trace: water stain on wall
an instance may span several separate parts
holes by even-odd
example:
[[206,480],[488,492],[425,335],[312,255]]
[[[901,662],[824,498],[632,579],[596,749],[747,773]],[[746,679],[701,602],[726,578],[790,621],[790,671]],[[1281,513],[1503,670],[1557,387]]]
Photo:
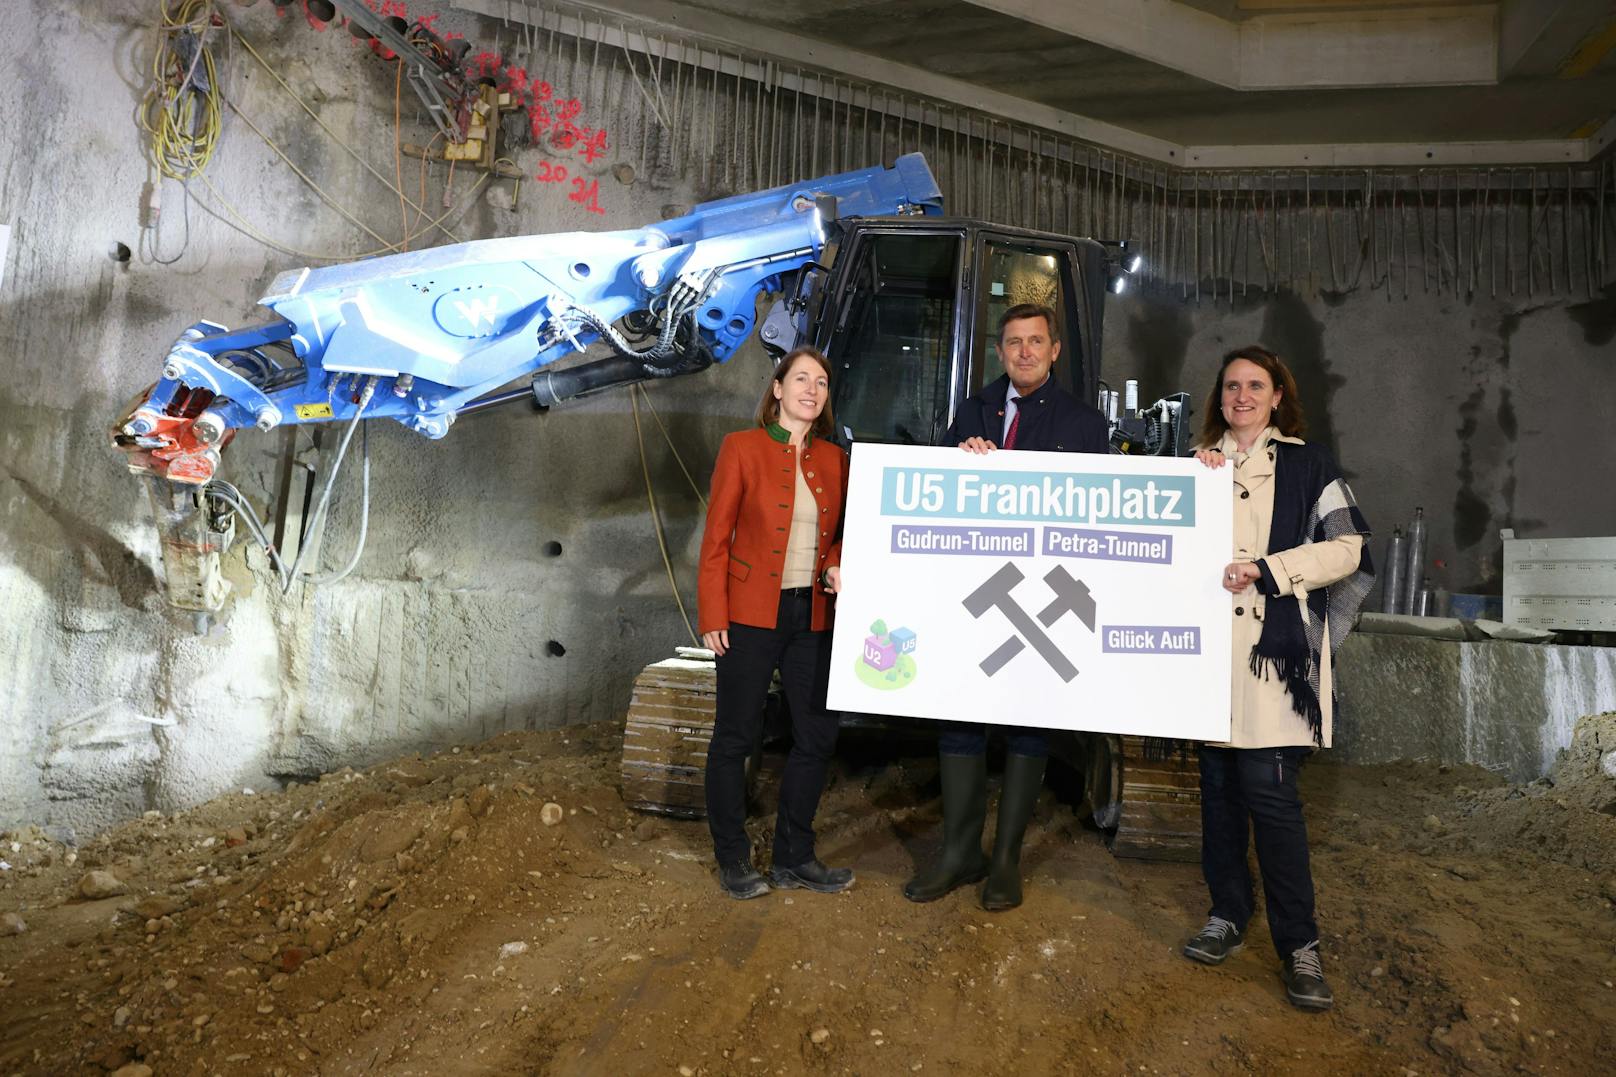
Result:
[[1190,392],[1193,407],[1199,407],[1199,394],[1195,388],[1182,385],[1183,370],[1194,328],[1189,310],[1181,302],[1152,300],[1130,312],[1128,338],[1134,369],[1139,372],[1142,403],[1181,389]]
[[1477,386],[1459,407],[1460,424],[1456,431],[1460,444],[1460,460],[1456,475],[1460,485],[1455,496],[1453,511],[1453,531],[1455,544],[1460,551],[1475,546],[1487,532],[1493,518],[1492,511],[1477,489],[1474,461],[1474,439],[1479,426],[1479,416],[1486,394],[1485,388]]
[[1565,310],[1582,329],[1586,343],[1597,347],[1608,345],[1616,338],[1616,283],[1602,289],[1601,298],[1569,306]]
[[[1283,293],[1273,296],[1265,306],[1261,343],[1282,357],[1296,378],[1307,425],[1307,441],[1322,443],[1339,461],[1340,453],[1330,408],[1333,393],[1346,383],[1346,378],[1332,373],[1333,364],[1326,358],[1323,344],[1324,326],[1314,315],[1303,298],[1294,294]],[[1350,478],[1354,473],[1343,463],[1343,472]]]

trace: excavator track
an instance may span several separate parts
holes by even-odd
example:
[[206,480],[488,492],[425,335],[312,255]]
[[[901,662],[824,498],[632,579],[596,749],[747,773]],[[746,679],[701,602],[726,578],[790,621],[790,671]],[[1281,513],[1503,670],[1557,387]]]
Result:
[[[1115,856],[1140,859],[1197,862],[1200,856],[1200,809],[1198,760],[1195,747],[1185,742],[1148,742],[1161,750],[1147,750],[1147,738],[1106,734],[1080,734],[1071,745],[1079,750],[1088,806]],[[705,817],[704,784],[706,755],[712,732],[716,702],[716,667],[709,658],[680,656],[649,665],[636,677],[625,722],[621,774],[622,795],[627,806],[643,811],[692,819]],[[748,785],[758,773],[758,759],[749,764]]]
[[1148,741],[1154,750],[1147,750],[1147,737],[1092,733],[1086,736],[1086,795],[1095,823],[1104,833],[1115,856],[1151,860],[1199,862],[1201,848],[1199,769],[1197,749],[1189,742]]
[[625,723],[621,775],[622,795],[628,806],[645,811],[691,819],[705,817],[704,780],[706,757],[714,720],[716,693],[716,669],[713,661],[679,657],[648,665],[636,678]]

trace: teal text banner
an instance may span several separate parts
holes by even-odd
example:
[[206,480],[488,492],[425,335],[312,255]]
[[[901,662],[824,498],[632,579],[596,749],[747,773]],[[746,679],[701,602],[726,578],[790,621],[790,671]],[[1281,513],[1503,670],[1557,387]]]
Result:
[[888,517],[965,518],[984,521],[1042,521],[1091,524],[1146,524],[1158,527],[1193,527],[1195,523],[1195,485],[1192,477],[1179,475],[1122,475],[1079,473],[940,469],[885,467],[882,474],[881,513]]

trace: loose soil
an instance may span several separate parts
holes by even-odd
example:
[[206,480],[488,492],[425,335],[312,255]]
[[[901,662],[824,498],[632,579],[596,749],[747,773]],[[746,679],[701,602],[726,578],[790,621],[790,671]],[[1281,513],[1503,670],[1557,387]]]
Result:
[[[1370,1074],[1616,1073],[1616,779],[1603,772],[1616,748],[1616,716],[1586,720],[1554,779],[1516,788],[1479,769],[1415,764],[1346,768],[1321,757],[1303,772],[1333,1013],[1307,1015],[1288,1006],[1260,915],[1245,950],[1217,969],[1178,956],[1207,906],[1196,865],[1117,860],[1067,801],[1047,790],[1027,838],[1027,904],[1011,913],[985,914],[969,889],[922,907],[901,898],[901,883],[936,846],[939,808],[934,760],[893,754],[861,737],[839,759],[818,821],[823,859],[857,868],[856,888],[837,896],[783,891],[740,904],[718,894],[705,826],[630,813],[615,791],[621,735],[601,726],[516,735],[259,795],[232,795],[171,817],[149,814],[70,851],[27,827],[0,840],[0,1074],[348,1074]],[[91,900],[78,895],[89,871],[109,872],[129,893]],[[761,851],[773,818],[753,820]]]

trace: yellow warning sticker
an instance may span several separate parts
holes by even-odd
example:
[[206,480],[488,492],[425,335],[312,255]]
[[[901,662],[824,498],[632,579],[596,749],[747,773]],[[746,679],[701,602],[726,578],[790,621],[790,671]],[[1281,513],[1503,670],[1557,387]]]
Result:
[[295,413],[299,419],[309,419],[330,418],[334,416],[330,404],[304,404],[295,406]]

